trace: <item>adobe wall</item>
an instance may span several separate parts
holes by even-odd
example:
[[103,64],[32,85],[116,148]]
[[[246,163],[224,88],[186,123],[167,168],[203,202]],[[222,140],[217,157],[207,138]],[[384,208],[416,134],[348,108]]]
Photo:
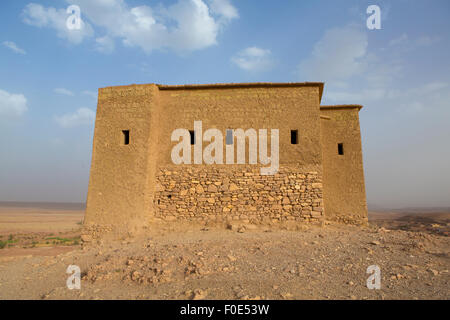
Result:
[[[158,134],[156,125],[159,113],[158,90],[157,85],[147,85],[143,86],[128,86],[99,89],[97,112],[95,126],[92,159],[85,220],[85,225],[113,225],[127,229],[131,223],[142,224],[150,208],[150,202],[148,198],[152,191],[148,184],[153,180],[151,176],[155,171],[157,158],[155,153],[150,153],[149,150],[156,147],[154,142],[150,137]],[[122,130],[130,130],[130,145],[124,145]]]
[[[167,86],[150,84],[103,88],[99,90],[99,95],[85,223],[86,230],[100,226],[127,229],[149,223],[152,219],[209,222],[226,222],[237,220],[254,223],[292,220],[299,221],[321,221],[325,215],[330,219],[349,223],[366,223],[367,218],[358,112],[358,107],[320,107],[321,84],[265,84],[177,86]],[[279,171],[274,175],[260,175],[260,165],[249,165],[246,151],[246,165],[208,165],[204,164],[176,165],[171,160],[171,150],[178,143],[171,140],[172,131],[182,128],[193,131],[194,121],[202,121],[203,132],[214,127],[222,131],[225,161],[226,129],[279,129]],[[122,130],[130,130],[130,145],[124,145]],[[298,130],[298,144],[291,144],[290,130]],[[337,143],[344,143],[345,155],[337,156]],[[210,143],[203,142],[203,148]]]
[[[161,116],[161,132],[159,148],[161,156],[158,163],[157,183],[154,201],[156,217],[167,220],[177,220],[222,221],[239,220],[250,221],[254,223],[265,221],[301,220],[305,221],[320,220],[323,216],[322,185],[322,160],[320,132],[319,87],[274,87],[183,89],[160,89],[160,100],[164,110]],[[225,146],[225,129],[279,129],[279,149],[280,169],[278,173],[272,176],[262,176],[257,165],[201,165],[179,166],[173,164],[170,157],[172,148],[177,143],[170,140],[171,132],[179,128],[193,130],[193,123],[198,120],[202,120],[203,132],[210,128],[219,129],[223,134],[223,145]],[[291,130],[299,130],[299,144],[291,145],[290,134]],[[202,142],[204,147],[210,142]],[[248,151],[245,162],[248,163]]]
[[[159,148],[161,155],[158,166],[172,165],[171,154],[171,149],[177,143],[171,142],[171,134],[175,129],[182,128],[193,130],[194,121],[199,120],[203,121],[203,132],[210,128],[217,128],[225,135],[226,129],[279,129],[279,136],[280,148],[279,153],[280,163],[311,167],[321,170],[322,160],[321,153],[319,91],[319,86],[279,87],[227,87],[199,89],[177,89],[170,85],[166,90],[163,86],[160,90],[160,102],[163,107],[160,124],[161,132],[159,143]],[[290,144],[290,129],[299,131],[299,142],[296,146]],[[203,146],[208,145],[204,141]]]
[[[321,106],[321,115],[330,118],[321,120],[322,136],[323,158],[324,200],[327,219],[346,223],[359,224],[367,224],[368,220],[363,168],[361,138],[359,119],[359,114],[360,106]],[[344,154],[339,156],[338,152],[338,143],[343,143]]]

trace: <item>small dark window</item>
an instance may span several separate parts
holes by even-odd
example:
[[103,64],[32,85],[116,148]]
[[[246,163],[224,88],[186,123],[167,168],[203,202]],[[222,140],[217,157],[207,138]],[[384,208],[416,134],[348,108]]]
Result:
[[344,155],[344,150],[343,143],[338,143],[338,154],[340,155]]
[[122,141],[124,141],[124,145],[129,145],[130,139],[129,130],[124,130],[122,131],[124,140]]
[[233,143],[234,138],[233,137],[233,130],[231,129],[227,129],[226,134],[226,145],[232,145]]
[[291,144],[298,144],[298,130],[291,130]]
[[189,131],[190,135],[190,144],[193,145],[195,144],[195,131],[191,130]]

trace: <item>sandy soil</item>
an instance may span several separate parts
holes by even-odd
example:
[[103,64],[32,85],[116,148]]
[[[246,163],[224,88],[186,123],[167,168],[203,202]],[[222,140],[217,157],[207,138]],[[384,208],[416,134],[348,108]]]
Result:
[[[0,299],[450,299],[449,255],[450,245],[448,234],[450,212],[406,213],[375,212],[370,214],[371,227],[363,228],[328,223],[322,227],[304,226],[297,230],[280,230],[248,227],[229,230],[181,225],[163,226],[136,238],[118,239],[112,242],[100,242],[81,248],[79,238],[83,211],[72,208],[15,208],[0,208],[0,240],[8,243],[0,251]],[[66,268],[72,264],[80,266],[82,274],[81,290],[68,290]],[[381,270],[381,290],[368,290],[366,268],[371,265],[378,265]]]
[[28,203],[24,204],[11,202],[8,203],[0,202],[0,236],[21,233],[28,233],[45,232],[43,233],[62,232],[79,228],[81,225],[84,215],[83,206],[79,204]]
[[0,258],[7,256],[24,256],[29,255],[44,256],[53,256],[74,249],[73,245],[80,244],[80,232],[84,215],[83,205],[75,204],[30,203],[23,204],[10,202],[6,203],[0,203]]
[[394,230],[401,230],[422,232],[422,231],[433,234],[446,236],[450,236],[450,216],[449,212],[437,212],[433,211],[427,212],[422,212],[415,210],[405,210],[407,211],[393,212],[369,212],[369,218],[372,224],[381,227],[388,228]]

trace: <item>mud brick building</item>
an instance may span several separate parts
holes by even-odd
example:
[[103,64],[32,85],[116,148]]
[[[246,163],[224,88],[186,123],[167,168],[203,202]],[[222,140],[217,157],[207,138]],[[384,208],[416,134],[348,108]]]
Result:
[[[284,221],[319,221],[325,219],[350,223],[363,224],[367,222],[367,215],[359,118],[360,105],[320,106],[324,83],[257,83],[190,85],[165,85],[151,84],[110,87],[99,89],[98,102],[85,224],[89,226],[100,225],[118,226],[142,224],[153,219],[172,220],[227,222],[234,220],[256,223]],[[174,164],[170,153],[176,143],[171,141],[171,133],[178,128],[193,130],[194,121],[201,120],[204,128],[216,128],[224,132],[228,129],[269,129],[279,129],[279,171],[273,175],[260,175],[261,164]]]

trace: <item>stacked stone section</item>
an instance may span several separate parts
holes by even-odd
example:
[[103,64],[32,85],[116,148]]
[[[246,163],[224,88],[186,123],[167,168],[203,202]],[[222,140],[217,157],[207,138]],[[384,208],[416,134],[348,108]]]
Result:
[[154,201],[156,210],[155,217],[167,220],[189,220],[223,222],[235,220],[252,223],[274,222],[291,220],[302,221],[319,221],[324,217],[323,190],[321,174],[316,171],[302,171],[294,167],[281,167],[278,173],[274,175],[260,175],[259,168],[255,166],[215,167],[169,166],[159,170]]

